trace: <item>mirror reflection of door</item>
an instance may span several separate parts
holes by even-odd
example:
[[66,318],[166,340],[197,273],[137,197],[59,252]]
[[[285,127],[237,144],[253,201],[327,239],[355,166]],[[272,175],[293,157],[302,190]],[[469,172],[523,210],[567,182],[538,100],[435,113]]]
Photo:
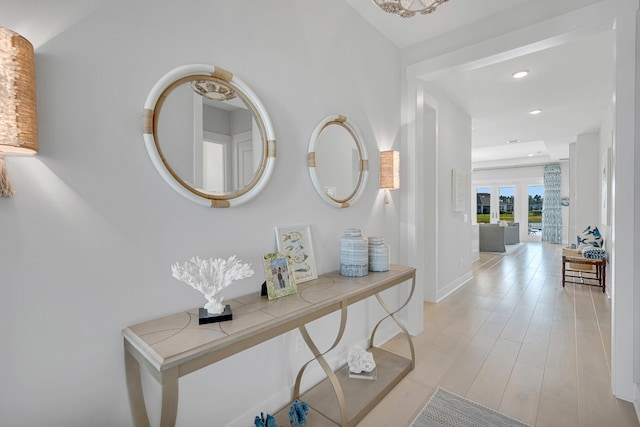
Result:
[[251,180],[253,176],[252,164],[253,154],[252,156],[253,149],[252,142],[250,139],[237,143],[237,177],[238,183],[237,188],[241,188],[247,185]]
[[202,156],[203,162],[203,190],[208,193],[215,194],[222,194],[226,193],[225,178],[227,168],[224,160],[226,157],[226,151],[229,141],[225,141],[225,135],[219,135],[209,132],[205,132],[202,146],[203,150]]
[[[243,188],[250,183],[255,174],[253,157],[254,149],[253,130],[256,125],[250,110],[225,102],[213,101],[200,97],[204,103],[202,111],[203,116],[202,125],[204,135],[209,133],[222,134],[224,138],[225,149],[216,151],[218,157],[210,162],[223,170],[211,172],[223,176],[223,183],[217,187],[218,194],[228,194],[233,193]],[[199,144],[197,138],[195,143]]]
[[262,133],[251,111],[239,96],[229,100],[221,101],[206,98],[192,90],[188,82],[174,89],[167,98],[162,108],[162,118],[158,127],[163,154],[175,173],[187,184],[205,193],[213,195],[228,195],[238,192],[251,183],[259,169],[262,158],[263,142]]

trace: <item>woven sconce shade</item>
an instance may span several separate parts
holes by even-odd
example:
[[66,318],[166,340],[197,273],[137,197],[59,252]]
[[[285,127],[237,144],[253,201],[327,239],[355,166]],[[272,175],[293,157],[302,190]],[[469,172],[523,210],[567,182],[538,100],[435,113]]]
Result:
[[400,175],[399,168],[400,158],[399,151],[382,151],[380,154],[380,189],[390,190],[399,189],[400,187]]
[[36,85],[33,47],[29,41],[13,31],[0,27],[0,196],[12,196],[14,192],[8,177],[3,160],[4,153],[28,154],[32,155],[38,153],[38,144],[36,98]]

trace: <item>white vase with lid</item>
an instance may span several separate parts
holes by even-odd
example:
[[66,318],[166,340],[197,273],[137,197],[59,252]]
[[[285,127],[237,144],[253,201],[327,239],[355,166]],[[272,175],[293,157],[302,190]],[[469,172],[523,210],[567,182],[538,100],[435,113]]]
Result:
[[351,228],[345,230],[340,242],[340,274],[349,277],[361,277],[368,275],[368,242],[366,238],[362,236],[360,229]]
[[380,272],[389,271],[390,267],[390,249],[388,245],[384,243],[384,237],[373,236],[368,238],[369,271],[376,272]]

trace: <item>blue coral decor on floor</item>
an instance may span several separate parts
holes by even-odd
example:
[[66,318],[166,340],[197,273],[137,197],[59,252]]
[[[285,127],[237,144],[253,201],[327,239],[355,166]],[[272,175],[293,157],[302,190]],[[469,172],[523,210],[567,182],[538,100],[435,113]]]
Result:
[[255,427],[277,427],[275,419],[272,415],[268,414],[267,413],[266,418],[263,412],[261,415],[255,417],[254,424]]
[[291,427],[298,427],[304,425],[306,425],[307,417],[309,410],[308,404],[302,401],[295,400],[292,405],[290,409],[289,415],[290,419]]

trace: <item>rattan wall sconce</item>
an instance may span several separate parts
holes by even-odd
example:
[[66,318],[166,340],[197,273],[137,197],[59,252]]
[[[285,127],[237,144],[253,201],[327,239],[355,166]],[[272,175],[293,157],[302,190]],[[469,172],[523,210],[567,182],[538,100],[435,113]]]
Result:
[[389,196],[389,190],[400,189],[400,173],[399,169],[400,159],[400,155],[399,151],[382,151],[380,154],[380,189],[385,190],[385,204],[389,204],[390,201]]
[[35,155],[38,151],[37,116],[36,105],[36,85],[33,47],[29,41],[13,31],[0,27],[0,196],[7,197],[12,196],[15,192],[8,175],[4,161],[4,154],[20,154]]

